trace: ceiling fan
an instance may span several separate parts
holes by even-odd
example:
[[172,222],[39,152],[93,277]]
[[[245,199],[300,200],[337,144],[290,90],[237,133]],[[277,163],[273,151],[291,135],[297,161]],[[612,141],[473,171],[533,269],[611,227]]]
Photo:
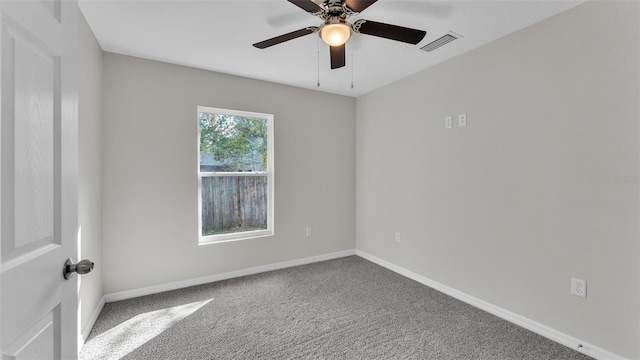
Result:
[[307,35],[318,32],[323,41],[330,46],[331,70],[345,66],[345,45],[353,33],[360,33],[380,37],[416,45],[425,37],[426,31],[409,28],[362,19],[356,21],[352,24],[347,21],[349,17],[359,14],[378,0],[324,0],[321,6],[311,0],[286,0],[310,14],[319,17],[324,23],[319,26],[311,26],[253,44],[257,48],[262,49]]

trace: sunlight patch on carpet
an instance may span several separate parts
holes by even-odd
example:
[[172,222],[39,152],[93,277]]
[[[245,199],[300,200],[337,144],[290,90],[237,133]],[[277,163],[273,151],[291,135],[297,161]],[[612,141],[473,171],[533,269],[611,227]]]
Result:
[[206,300],[154,311],[138,315],[99,335],[91,340],[93,346],[100,346],[108,356],[101,359],[120,359],[152,339],[201,308],[214,299]]

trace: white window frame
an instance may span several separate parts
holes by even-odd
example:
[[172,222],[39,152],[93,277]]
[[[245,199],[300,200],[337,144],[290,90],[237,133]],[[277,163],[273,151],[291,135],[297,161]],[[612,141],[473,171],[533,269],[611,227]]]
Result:
[[[251,239],[270,236],[274,236],[274,197],[274,130],[274,115],[209,107],[202,106],[198,106],[196,115],[197,129],[197,163],[198,185],[198,225],[199,245]],[[263,172],[200,172],[200,131],[199,114],[203,112],[217,114],[223,114],[251,118],[259,118],[267,120],[267,169]],[[268,187],[267,196],[267,229],[262,230],[244,231],[232,233],[208,235],[203,236],[202,231],[202,178],[207,177],[230,176],[266,176],[267,176]]]

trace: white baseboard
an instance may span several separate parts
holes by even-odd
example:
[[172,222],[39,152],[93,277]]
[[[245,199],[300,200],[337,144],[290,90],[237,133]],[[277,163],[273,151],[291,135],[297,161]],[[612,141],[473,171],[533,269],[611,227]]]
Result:
[[87,324],[84,328],[81,333],[80,342],[81,342],[79,348],[81,349],[89,335],[95,324],[99,315],[101,312],[105,304],[105,297],[103,296],[100,300],[97,306]]
[[538,334],[575,350],[597,359],[607,360],[624,358],[618,355],[568,335],[542,324],[515,313],[499,307],[430,279],[379,258],[362,251],[356,250],[356,255],[368,260],[406,277],[416,281],[464,302]]
[[108,303],[157,293],[184,288],[234,278],[250,275],[297,266],[355,255],[355,249],[338,252],[288,261],[229,272],[164,284],[131,290],[108,294],[104,296],[104,301]]

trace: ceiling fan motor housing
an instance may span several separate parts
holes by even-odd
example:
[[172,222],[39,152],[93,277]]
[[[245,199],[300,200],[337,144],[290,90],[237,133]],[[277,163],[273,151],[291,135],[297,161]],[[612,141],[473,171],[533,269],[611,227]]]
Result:
[[334,7],[338,7],[342,8],[344,4],[344,1],[340,0],[325,0],[323,4],[326,9],[328,9]]
[[351,14],[346,11],[344,1],[340,0],[324,0],[325,13],[320,17],[325,21],[319,28],[318,35],[328,44],[332,46],[340,46],[350,38],[353,30],[352,25],[348,22],[346,20]]

